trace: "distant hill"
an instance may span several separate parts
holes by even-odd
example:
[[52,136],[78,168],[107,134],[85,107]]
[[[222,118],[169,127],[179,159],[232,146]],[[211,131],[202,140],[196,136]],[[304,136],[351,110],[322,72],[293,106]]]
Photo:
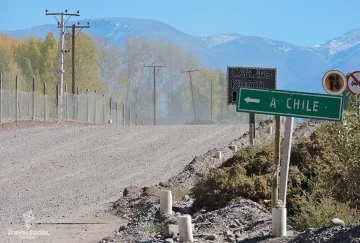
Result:
[[[311,47],[304,47],[281,41],[258,37],[250,36],[245,36],[238,34],[226,34],[207,37],[199,37],[190,35],[175,29],[168,25],[158,21],[146,19],[120,18],[95,18],[81,20],[80,23],[90,22],[91,28],[84,30],[88,33],[96,37],[105,37],[111,42],[119,43],[122,47],[126,38],[133,36],[161,37],[181,46],[186,47],[190,47],[197,51],[201,57],[204,64],[216,68],[220,68],[226,71],[226,66],[248,66],[271,67],[278,68],[278,79],[279,89],[284,89],[298,91],[324,92],[322,88],[321,81],[323,74],[330,69],[338,69],[345,73],[357,70],[360,62],[360,29],[354,29],[337,38],[328,41],[328,42]],[[49,31],[57,33],[60,32],[55,24],[37,26],[32,28],[12,31],[1,31],[9,34],[9,35],[23,38],[30,35],[33,35],[44,38]]]

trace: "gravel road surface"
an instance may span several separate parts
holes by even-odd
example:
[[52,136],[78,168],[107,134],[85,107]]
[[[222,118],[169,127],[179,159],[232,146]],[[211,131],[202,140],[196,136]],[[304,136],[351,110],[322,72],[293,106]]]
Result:
[[[2,242],[32,242],[21,240],[19,236],[8,236],[10,230],[26,231],[25,222],[22,215],[32,209],[35,219],[31,222],[35,225],[32,230],[49,231],[50,237],[37,236],[33,242],[96,242],[93,238],[85,236],[90,235],[91,229],[86,229],[80,234],[73,228],[67,232],[63,231],[60,224],[56,226],[47,223],[79,222],[82,218],[88,222],[100,222],[102,218],[102,211],[121,196],[124,188],[131,185],[143,187],[156,184],[180,173],[187,164],[196,156],[202,155],[210,150],[228,145],[247,131],[249,125],[205,125],[201,126],[138,126],[126,127],[104,126],[66,126],[38,127],[26,129],[0,132],[1,145],[0,150],[0,188],[1,192],[0,203],[0,227]],[[104,235],[96,235],[98,240]],[[114,227],[119,227],[117,221]]]

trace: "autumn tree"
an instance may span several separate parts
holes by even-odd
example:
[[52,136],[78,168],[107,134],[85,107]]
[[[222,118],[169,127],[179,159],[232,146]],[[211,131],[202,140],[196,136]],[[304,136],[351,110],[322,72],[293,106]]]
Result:
[[54,32],[49,32],[46,37],[43,44],[42,49],[42,57],[41,61],[42,71],[40,71],[40,79],[38,83],[36,80],[36,89],[39,93],[42,89],[43,82],[46,82],[48,91],[47,93],[51,96],[56,96],[56,84],[58,83],[59,75],[59,66],[58,68],[59,63],[58,59],[59,53],[59,47]]
[[7,34],[3,33],[0,36],[0,67],[3,78],[3,88],[8,89],[13,89],[15,86],[15,76],[17,75],[21,75],[21,71],[15,59],[15,53],[16,49],[20,46],[21,42],[21,41],[14,38],[10,38]]
[[101,78],[105,83],[109,89],[110,93],[119,97],[120,95],[120,84],[122,72],[121,68],[122,62],[122,52],[119,45],[115,43],[111,43],[105,38],[100,38],[96,40],[99,56],[99,69]]
[[[76,36],[75,47],[75,85],[78,86],[80,91],[85,92],[86,88],[93,92],[96,90],[100,93],[103,93],[105,90],[105,83],[101,80],[99,63],[100,59],[95,39],[85,33],[81,33]],[[66,84],[69,89],[72,85],[72,57],[71,53],[66,53],[65,58],[65,63],[64,67],[65,71],[64,76],[64,85]],[[72,38],[67,38],[66,40],[65,49],[72,50]]]

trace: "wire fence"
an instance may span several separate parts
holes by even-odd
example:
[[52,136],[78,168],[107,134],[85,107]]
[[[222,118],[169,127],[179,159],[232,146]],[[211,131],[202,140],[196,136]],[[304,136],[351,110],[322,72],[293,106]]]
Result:
[[[46,83],[43,83],[42,92],[35,92],[35,80],[33,80],[33,87],[31,92],[27,92],[19,90],[18,79],[15,80],[15,90],[7,89],[3,89],[2,76],[0,72],[0,123],[25,120],[50,121],[73,121],[92,124],[99,123],[117,125],[153,125],[153,120],[152,111],[146,110],[138,110],[133,113],[130,106],[126,107],[123,103],[118,102],[108,95],[87,91],[81,94],[77,91],[76,94],[67,92],[66,86],[62,96],[48,95],[52,93],[47,91]],[[236,112],[234,107],[227,107],[223,108],[223,103],[221,103],[221,116],[217,119],[210,122],[228,124],[236,123],[247,124],[249,120],[249,114]],[[159,116],[155,124],[162,125],[191,124],[192,114],[177,114],[177,117],[170,119],[165,116],[160,112]],[[206,119],[207,112],[202,112],[203,114],[200,113],[200,119]],[[256,119],[256,123],[261,122],[267,118],[263,116]],[[195,124],[202,124],[195,121]],[[190,123],[186,122],[190,120]]]
[[46,83],[43,84],[43,93],[35,92],[26,92],[18,90],[18,82],[16,78],[15,90],[3,89],[2,75],[0,74],[0,123],[25,120],[52,121],[64,120],[67,121],[76,121],[82,123],[109,123],[115,125],[130,125],[131,118],[126,119],[125,114],[125,106],[119,104],[108,96],[104,94],[102,95],[95,92],[86,92],[86,94],[75,94],[64,92],[62,96],[58,96],[54,97],[47,94]]
[[26,92],[15,90],[7,90],[1,89],[0,96],[0,122],[6,122],[24,120],[55,121],[58,120],[75,121],[83,123],[110,123],[116,125],[125,124],[125,119],[123,110],[125,109],[119,106],[118,103],[113,101],[108,97],[104,95],[99,95],[95,93],[81,94],[77,95],[66,93],[60,98],[49,97],[48,95],[40,94],[36,92]]

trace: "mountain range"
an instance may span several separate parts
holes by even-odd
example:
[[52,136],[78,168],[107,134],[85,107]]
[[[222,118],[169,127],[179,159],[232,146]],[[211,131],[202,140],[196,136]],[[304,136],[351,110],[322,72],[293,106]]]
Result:
[[[125,39],[132,36],[160,37],[186,48],[190,47],[198,52],[204,65],[226,71],[227,66],[244,66],[278,68],[278,89],[324,93],[322,86],[322,78],[325,72],[332,69],[340,70],[344,73],[360,70],[357,66],[360,60],[360,28],[351,30],[341,36],[312,47],[304,47],[282,41],[252,36],[244,36],[236,33],[217,35],[206,37],[193,36],[180,31],[164,23],[155,20],[127,18],[96,18],[83,20],[79,22],[90,22],[91,28],[84,30],[95,37],[105,37],[111,42],[123,46]],[[33,35],[44,38],[50,30],[58,35],[59,30],[56,25],[47,24],[26,29],[11,31],[0,31],[12,36],[22,38]],[[71,21],[66,25],[72,25]]]

